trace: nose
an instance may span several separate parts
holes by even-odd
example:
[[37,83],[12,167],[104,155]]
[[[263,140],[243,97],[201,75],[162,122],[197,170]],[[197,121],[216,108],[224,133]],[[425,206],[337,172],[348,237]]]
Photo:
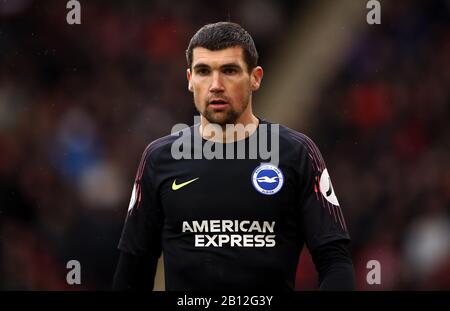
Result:
[[223,92],[224,91],[224,87],[221,80],[220,73],[216,72],[215,71],[212,75],[212,80],[209,91],[213,93]]

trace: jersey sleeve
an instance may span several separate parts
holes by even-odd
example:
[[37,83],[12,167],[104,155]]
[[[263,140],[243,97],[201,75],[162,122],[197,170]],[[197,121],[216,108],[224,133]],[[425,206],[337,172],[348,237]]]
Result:
[[335,240],[345,240],[349,241],[350,239],[343,213],[334,190],[329,173],[322,156],[314,141],[303,135],[301,140],[303,147],[301,151],[300,170],[300,175],[302,187],[299,210],[302,234],[310,251],[314,251],[318,247]]
[[131,197],[126,218],[118,248],[122,251],[138,256],[153,256],[157,258],[161,255],[162,247],[161,240],[163,221],[163,212],[157,198],[156,188],[154,184],[154,170],[149,155],[151,150],[150,145],[144,152],[136,175]]

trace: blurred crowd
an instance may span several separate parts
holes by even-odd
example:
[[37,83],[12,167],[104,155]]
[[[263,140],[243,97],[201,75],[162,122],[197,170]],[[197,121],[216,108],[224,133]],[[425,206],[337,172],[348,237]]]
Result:
[[[67,25],[65,1],[16,0],[0,2],[0,289],[66,290],[77,289],[109,289],[118,254],[117,245],[131,193],[134,176],[143,150],[150,141],[168,134],[175,123],[192,123],[195,112],[185,78],[186,63],[184,53],[191,35],[202,25],[220,20],[232,20],[240,23],[254,36],[263,67],[274,54],[276,46],[288,38],[294,11],[301,5],[296,1],[234,1],[223,3],[195,0],[167,4],[163,1],[82,1],[82,24],[74,26]],[[372,27],[355,42],[342,68],[329,82],[313,116],[315,127],[306,132],[318,143],[326,160],[353,239],[351,246],[360,289],[450,289],[450,202],[449,135],[450,35],[448,2],[432,2],[409,1],[392,7],[383,13],[381,25]],[[298,289],[316,288],[313,266],[307,258],[302,258],[305,266],[299,270]],[[66,283],[66,263],[73,258],[81,263],[82,285],[70,286]],[[366,262],[372,259],[381,261],[382,285],[368,286]]]
[[[321,147],[331,171],[335,189],[345,212],[352,238],[352,250],[359,289],[416,289],[425,290],[450,288],[450,89],[450,3],[445,1],[421,2],[415,0],[393,4],[383,11],[381,25],[369,27],[367,33],[355,42],[342,68],[331,81],[323,92],[316,113],[315,126],[311,133]],[[366,265],[368,260],[379,260],[381,271],[381,285],[367,285],[366,276],[370,270]]]
[[[264,58],[270,55],[269,45],[283,38],[276,34],[286,27],[297,1],[230,1],[225,4],[203,1],[81,1],[81,24],[69,26],[66,22],[67,9],[65,1],[47,1],[18,0],[0,2],[0,283],[0,289],[109,289],[118,256],[117,245],[127,209],[135,174],[142,153],[148,143],[157,138],[168,134],[175,123],[192,124],[195,112],[191,93],[187,91],[185,50],[193,33],[204,24],[221,20],[238,20],[252,33]],[[81,286],[69,286],[66,282],[66,263],[73,259],[80,261],[82,274]],[[254,8],[259,11],[265,22],[255,19]]]

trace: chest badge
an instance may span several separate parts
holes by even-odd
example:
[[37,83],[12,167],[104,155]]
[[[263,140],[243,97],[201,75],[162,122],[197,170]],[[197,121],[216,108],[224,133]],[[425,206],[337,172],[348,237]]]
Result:
[[284,182],[284,178],[283,174],[279,168],[273,165],[268,163],[264,163],[257,167],[253,172],[251,178],[252,183],[255,189],[259,192],[265,195],[271,195],[275,194],[280,191],[282,187]]

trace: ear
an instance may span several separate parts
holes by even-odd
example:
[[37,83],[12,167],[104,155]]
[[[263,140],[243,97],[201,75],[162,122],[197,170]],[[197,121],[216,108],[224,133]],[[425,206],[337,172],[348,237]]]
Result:
[[254,68],[251,73],[251,90],[254,91],[258,90],[260,87],[264,72],[263,71],[262,67],[258,66]]
[[191,92],[193,92],[193,87],[191,81],[191,73],[189,67],[186,72],[188,83],[188,90]]

